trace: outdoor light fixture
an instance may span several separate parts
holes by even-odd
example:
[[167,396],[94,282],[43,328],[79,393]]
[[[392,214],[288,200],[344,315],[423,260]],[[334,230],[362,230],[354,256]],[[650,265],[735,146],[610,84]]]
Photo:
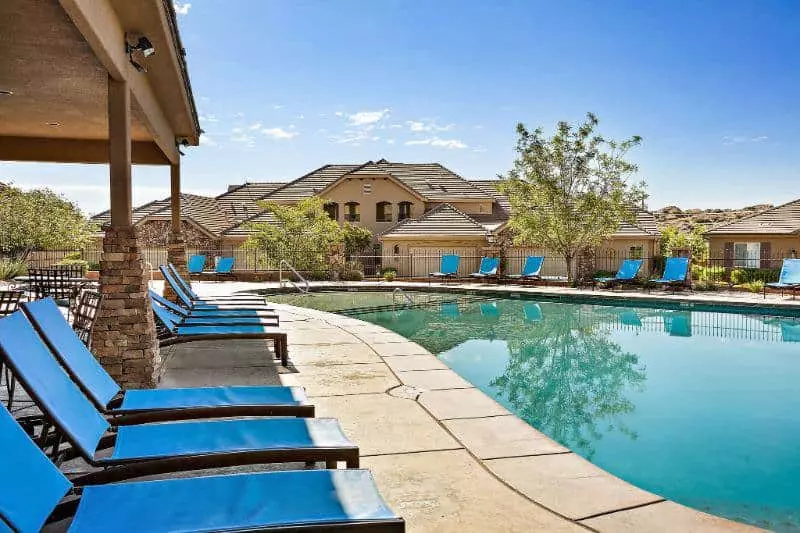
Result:
[[126,33],[125,42],[126,52],[132,65],[140,72],[147,72],[144,60],[155,53],[155,49],[151,42],[146,36],[135,33]]

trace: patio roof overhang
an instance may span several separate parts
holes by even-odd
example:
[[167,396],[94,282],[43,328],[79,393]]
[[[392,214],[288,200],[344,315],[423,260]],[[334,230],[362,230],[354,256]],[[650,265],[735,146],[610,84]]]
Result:
[[[0,160],[79,163],[108,163],[111,159],[109,147],[109,80],[127,83],[130,95],[131,163],[171,165],[180,163],[176,140],[195,146],[199,143],[200,130],[176,25],[174,9],[168,0],[48,0],[4,0],[0,5],[0,121]],[[125,32],[142,34],[150,40],[157,53],[147,58],[147,72],[138,72],[131,63],[125,48]]]

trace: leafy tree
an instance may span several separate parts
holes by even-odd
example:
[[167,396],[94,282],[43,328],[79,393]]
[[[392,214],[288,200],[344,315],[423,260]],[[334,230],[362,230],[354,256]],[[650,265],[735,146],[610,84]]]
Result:
[[352,225],[348,222],[344,222],[342,229],[345,255],[348,257],[365,249],[371,244],[373,235],[367,228]]
[[621,142],[606,139],[595,132],[599,121],[594,114],[588,113],[586,121],[576,126],[563,121],[558,123],[556,132],[552,137],[546,138],[541,127],[531,132],[522,124],[517,125],[518,137],[514,167],[505,177],[500,189],[510,198],[512,212],[508,226],[512,230],[516,244],[537,246],[562,256],[566,262],[570,281],[574,278],[574,259],[582,253],[599,245],[616,231],[622,222],[635,222],[637,211],[647,197],[644,182],[629,183],[628,179],[637,172],[638,167],[625,159],[627,152],[642,141],[637,135]]
[[265,203],[261,206],[272,214],[274,221],[269,222],[251,223],[248,226],[252,233],[244,244],[245,247],[259,250],[263,253],[264,261],[275,267],[281,258],[285,258],[291,262],[295,268],[305,270],[316,270],[325,268],[328,254],[332,246],[343,242],[343,232],[338,223],[330,218],[324,209],[324,201],[316,196],[303,200],[295,205],[283,205],[272,203]]
[[48,189],[36,189],[27,191],[11,186],[0,187],[0,252],[22,261],[34,249],[81,248],[88,244],[92,235],[98,229],[83,214],[77,206],[62,196]]
[[693,259],[698,260],[705,258],[708,250],[708,245],[704,237],[706,229],[703,225],[697,225],[689,232],[681,231],[677,226],[668,226],[662,229],[661,234],[661,253],[665,256],[671,256],[674,249],[681,248],[691,248]]

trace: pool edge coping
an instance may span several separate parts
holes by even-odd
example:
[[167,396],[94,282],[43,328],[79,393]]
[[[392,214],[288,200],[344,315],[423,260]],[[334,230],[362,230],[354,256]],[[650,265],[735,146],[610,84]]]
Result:
[[[386,357],[405,357],[409,355],[384,355],[373,345],[388,344],[408,344],[414,346],[414,355],[427,357],[440,362],[439,358],[420,345],[384,327],[350,316],[287,304],[276,304],[293,313],[323,320],[350,334],[374,351],[401,386],[410,387],[420,392],[412,399],[432,418],[490,475],[494,477],[501,483],[533,503],[563,519],[590,530],[599,530],[589,522],[615,515],[621,515],[664,503],[679,507],[682,512],[690,514],[689,518],[697,521],[698,531],[702,529],[700,525],[710,521],[709,530],[724,529],[750,531],[763,531],[756,526],[739,522],[698,510],[649,492],[626,481],[605,470],[558,443],[520,418],[473,385],[468,389],[445,388],[441,389],[422,389],[405,381],[404,371],[395,371],[386,361]],[[593,470],[612,481],[613,490],[628,493],[633,492],[648,500],[630,505],[625,505],[577,517],[563,506],[554,507],[552,503],[547,504],[528,494],[505,475],[500,474],[486,462],[539,457],[546,455],[569,455],[586,464],[589,470]],[[566,449],[566,453],[523,455],[482,459],[474,447],[453,432],[447,423],[456,420],[476,420],[482,416],[441,418],[421,401],[425,393],[447,392],[454,390],[472,390],[504,412],[498,416],[510,416],[523,424],[539,438]],[[401,337],[404,342],[384,343],[364,339],[346,325],[341,323],[342,319],[349,321],[356,321],[371,328],[380,329],[387,335]],[[393,387],[385,392],[389,394],[399,387]],[[637,522],[634,527],[641,527],[643,523]],[[563,476],[565,481],[573,478]],[[447,367],[449,371],[455,373],[451,368]],[[611,490],[605,487],[604,491]]]

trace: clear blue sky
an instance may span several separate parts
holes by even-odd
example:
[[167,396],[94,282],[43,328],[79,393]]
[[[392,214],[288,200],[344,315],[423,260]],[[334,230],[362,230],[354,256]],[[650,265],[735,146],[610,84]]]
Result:
[[[490,178],[511,168],[517,121],[551,130],[557,120],[579,121],[587,110],[599,114],[603,134],[620,139],[638,133],[645,141],[632,155],[649,186],[651,209],[674,203],[682,207],[735,207],[763,202],[780,203],[800,196],[800,1],[618,1],[336,0],[193,0],[178,2],[180,24],[204,135],[202,147],[189,149],[184,161],[184,190],[217,195],[229,184],[250,180],[289,180],[327,162],[359,162],[383,157],[398,161],[439,161],[467,178]],[[101,166],[0,164],[0,181],[11,179],[21,186],[48,185],[78,201],[86,211],[95,212],[107,207],[107,169]],[[134,171],[136,202],[167,195],[168,169],[141,167]]]

